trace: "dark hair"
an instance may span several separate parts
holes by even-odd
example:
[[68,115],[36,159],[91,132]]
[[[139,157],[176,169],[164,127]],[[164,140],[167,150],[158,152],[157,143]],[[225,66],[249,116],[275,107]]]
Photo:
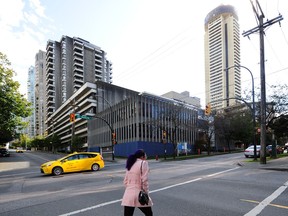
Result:
[[127,157],[126,166],[127,170],[130,170],[132,166],[133,166],[137,159],[137,158],[141,158],[141,157],[145,156],[145,154],[144,150],[140,149],[138,150],[133,154],[129,155],[128,159]]

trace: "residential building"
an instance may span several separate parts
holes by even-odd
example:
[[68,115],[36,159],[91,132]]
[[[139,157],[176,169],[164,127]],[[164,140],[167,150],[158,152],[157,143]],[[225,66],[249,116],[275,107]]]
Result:
[[45,93],[46,87],[45,83],[46,85],[45,79],[46,81],[45,71],[46,67],[44,66],[46,65],[45,61],[46,57],[46,53],[43,51],[39,50],[35,57],[35,109],[35,136],[39,135],[44,136],[46,127],[45,128],[45,123],[46,111],[45,107],[46,99],[45,101],[46,95],[46,91]]
[[[236,98],[241,98],[241,78],[240,67],[233,67],[228,70],[226,69],[232,66],[240,65],[240,38],[238,16],[233,6],[229,5],[221,5],[209,12],[205,19],[205,77],[206,99],[206,104],[210,103],[213,109],[221,109],[238,103]],[[229,100],[224,100],[229,98]]]
[[46,106],[47,122],[51,118],[52,114],[76,92],[87,82],[94,83],[97,79],[108,83],[112,83],[112,63],[106,59],[106,53],[99,47],[87,41],[77,37],[73,37],[63,36],[59,42],[50,40],[47,42],[46,51]]
[[34,66],[30,66],[28,71],[27,90],[27,99],[28,101],[31,105],[32,110],[32,114],[28,117],[26,119],[28,123],[27,133],[29,137],[34,137],[35,135],[35,68]]

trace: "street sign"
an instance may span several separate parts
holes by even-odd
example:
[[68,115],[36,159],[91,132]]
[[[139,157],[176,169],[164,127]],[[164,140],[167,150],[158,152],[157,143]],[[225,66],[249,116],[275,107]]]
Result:
[[75,114],[75,117],[76,119],[79,118],[87,120],[89,120],[93,118],[92,116],[83,115],[77,114]]
[[93,118],[90,116],[83,115],[79,117],[82,119],[84,119],[89,120]]

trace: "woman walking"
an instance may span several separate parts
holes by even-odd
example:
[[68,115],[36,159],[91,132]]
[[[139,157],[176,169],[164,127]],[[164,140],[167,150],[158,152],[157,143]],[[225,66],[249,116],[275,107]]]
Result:
[[123,182],[125,186],[125,191],[122,200],[122,206],[124,206],[124,216],[133,216],[134,211],[136,206],[147,216],[153,216],[152,207],[153,203],[149,195],[149,201],[148,205],[141,205],[138,200],[138,196],[141,189],[142,188],[148,195],[149,193],[148,175],[149,169],[148,163],[146,160],[146,153],[141,149],[128,157],[126,164],[126,172],[125,177]]

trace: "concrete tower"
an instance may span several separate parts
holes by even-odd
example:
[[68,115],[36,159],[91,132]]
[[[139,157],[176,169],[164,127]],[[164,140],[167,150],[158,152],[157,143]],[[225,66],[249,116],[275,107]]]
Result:
[[227,5],[220,5],[209,13],[208,14],[205,19],[205,77],[206,99],[206,104],[210,103],[213,109],[225,108],[238,102],[234,99],[226,100],[223,99],[230,98],[241,97],[241,76],[239,67],[235,67],[225,71],[226,68],[236,65],[240,65],[240,37],[238,19],[237,14],[233,6]]

